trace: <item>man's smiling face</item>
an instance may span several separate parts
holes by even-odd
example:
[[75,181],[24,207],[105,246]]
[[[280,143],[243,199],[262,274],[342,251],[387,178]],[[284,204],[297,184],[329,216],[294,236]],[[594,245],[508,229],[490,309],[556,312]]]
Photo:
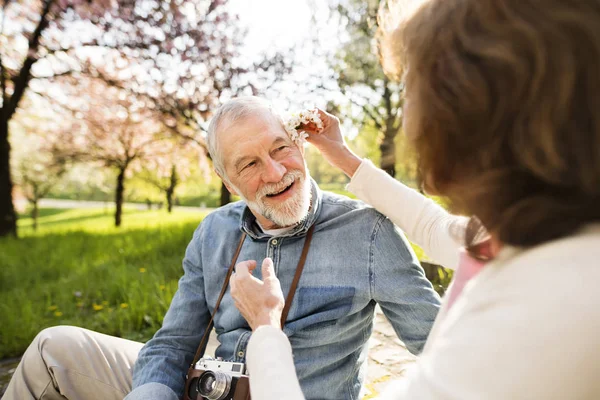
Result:
[[230,123],[224,123],[218,137],[226,176],[226,185],[231,192],[240,196],[248,205],[260,224],[267,229],[295,225],[305,218],[309,210],[311,188],[302,150],[292,142],[278,119],[266,110]]

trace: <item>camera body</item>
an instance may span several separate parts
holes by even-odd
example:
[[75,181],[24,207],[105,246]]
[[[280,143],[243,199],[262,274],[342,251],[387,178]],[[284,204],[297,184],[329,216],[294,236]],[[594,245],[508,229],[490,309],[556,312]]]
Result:
[[247,376],[245,365],[241,363],[223,361],[219,359],[213,359],[209,356],[201,359],[194,365],[194,368],[189,370],[186,382],[185,394],[189,400],[245,400],[250,399],[249,377]]

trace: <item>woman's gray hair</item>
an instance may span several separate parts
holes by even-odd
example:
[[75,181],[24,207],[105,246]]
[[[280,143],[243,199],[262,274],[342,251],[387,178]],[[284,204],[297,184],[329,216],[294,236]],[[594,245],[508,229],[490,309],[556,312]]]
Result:
[[217,136],[219,129],[223,127],[224,123],[229,125],[247,117],[261,113],[269,112],[281,122],[282,122],[281,116],[268,101],[254,96],[233,98],[219,107],[213,116],[209,125],[207,135],[207,142],[208,150],[212,160],[215,171],[224,179],[228,179],[225,170]]

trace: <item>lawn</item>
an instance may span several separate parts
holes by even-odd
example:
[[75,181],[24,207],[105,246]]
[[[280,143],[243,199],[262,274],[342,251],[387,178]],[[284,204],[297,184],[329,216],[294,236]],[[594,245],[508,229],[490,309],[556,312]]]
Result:
[[[182,273],[181,261],[194,230],[205,215],[200,212],[174,211],[171,215],[162,210],[156,211],[125,210],[122,228],[113,227],[113,209],[40,209],[39,228],[34,233],[31,218],[19,218],[19,239],[8,238],[0,239],[0,359],[21,355],[38,332],[45,327],[64,324],[80,326],[101,332],[140,341],[147,341],[160,326],[164,315],[177,288],[177,282]],[[424,258],[422,251],[415,247],[418,257]]]
[[20,355],[38,332],[45,327],[63,324],[76,325],[106,333],[141,341],[148,340],[159,327],[177,286],[177,282],[182,273],[181,262],[185,249],[204,213],[180,211],[169,214],[164,211],[142,211],[126,210],[121,229],[114,228],[111,209],[80,209],[74,210],[42,209],[38,232],[33,231],[31,218],[19,219],[19,240],[7,238],[0,240],[0,359]]

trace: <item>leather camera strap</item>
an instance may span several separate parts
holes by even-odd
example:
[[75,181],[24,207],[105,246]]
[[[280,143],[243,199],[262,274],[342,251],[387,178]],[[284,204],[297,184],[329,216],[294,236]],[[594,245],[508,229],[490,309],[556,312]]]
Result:
[[296,268],[296,272],[288,293],[282,313],[281,320],[281,326],[283,330],[283,328],[294,297],[299,280],[302,273],[308,252],[312,238],[313,233],[315,224],[313,224],[308,231],[305,240],[303,248],[300,259]]
[[[225,278],[223,286],[207,327],[205,331],[190,368],[194,368],[195,364],[202,356],[206,345],[214,324],[214,319],[222,299],[227,289],[229,282],[232,273],[242,248],[247,233],[243,233]],[[293,300],[300,277],[302,273],[314,231],[314,223],[308,231],[305,240],[300,259],[296,268],[295,275],[290,288],[281,317],[281,326],[283,328]]]

